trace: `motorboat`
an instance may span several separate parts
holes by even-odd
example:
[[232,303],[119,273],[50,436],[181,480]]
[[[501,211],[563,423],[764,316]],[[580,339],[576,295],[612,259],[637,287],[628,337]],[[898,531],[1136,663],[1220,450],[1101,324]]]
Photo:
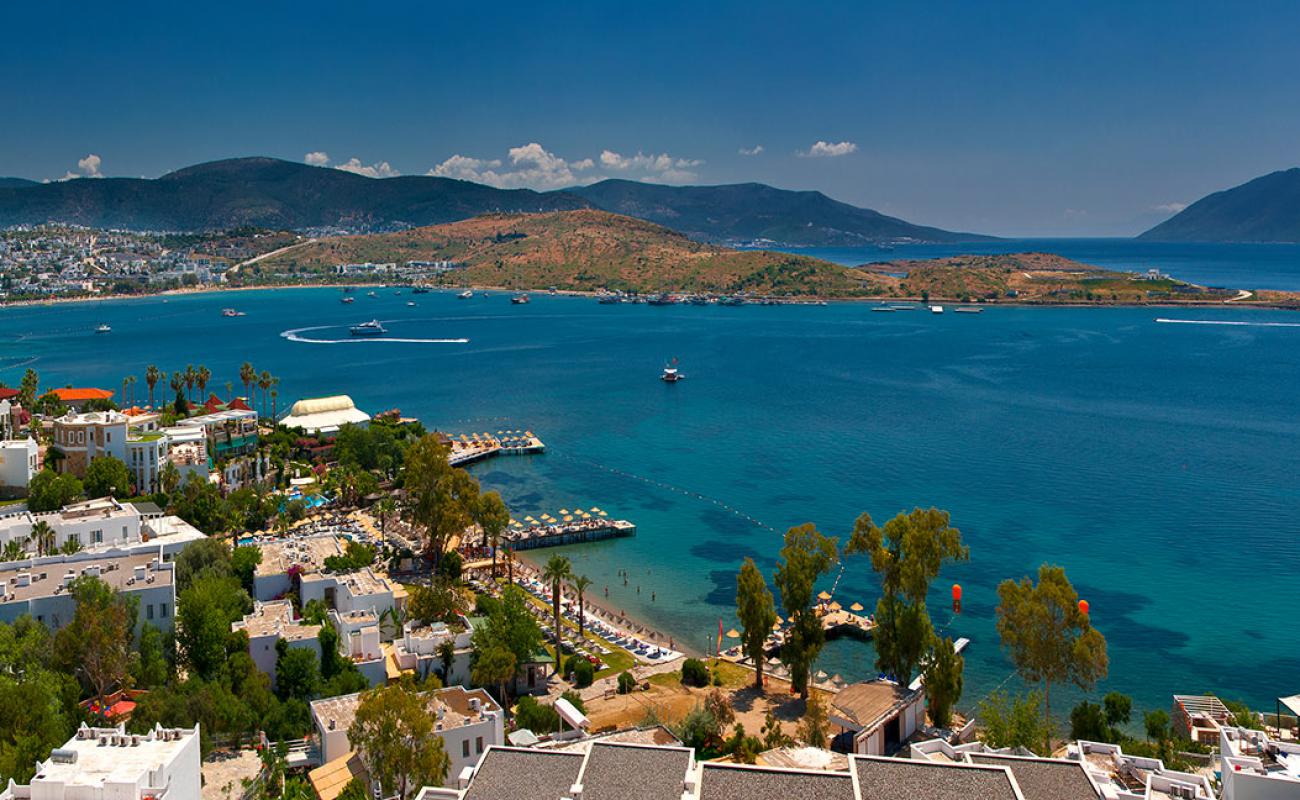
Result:
[[941,305],[933,305],[929,307],[932,314],[944,314],[944,307]]
[[416,303],[413,301],[407,301],[406,305],[409,307],[415,307]]
[[458,296],[459,299],[471,299],[473,296],[473,291],[469,289],[464,290],[466,291],[461,292]]
[[341,302],[345,304],[353,304],[356,299],[350,296],[345,296],[341,298]]
[[370,321],[351,326],[349,330],[351,335],[357,337],[369,337],[386,335],[387,331],[376,319]]
[[96,327],[95,332],[99,334],[109,333],[113,329],[107,324],[100,324]]
[[982,313],[983,309],[976,307],[958,307],[954,309],[954,313],[960,313],[975,314]]
[[676,358],[672,363],[664,368],[661,378],[664,382],[673,383],[680,381],[685,377],[679,370],[676,365]]
[[245,312],[238,311],[232,308],[224,308],[221,313],[223,317],[239,317],[246,316]]
[[519,295],[513,296],[511,299],[512,304],[520,305],[529,303],[530,301],[528,294],[524,293]]

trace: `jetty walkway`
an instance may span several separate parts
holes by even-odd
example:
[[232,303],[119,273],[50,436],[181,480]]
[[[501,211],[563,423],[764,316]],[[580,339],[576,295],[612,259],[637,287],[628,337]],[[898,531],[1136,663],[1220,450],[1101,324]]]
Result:
[[530,431],[508,430],[510,431],[497,431],[495,435],[490,433],[462,434],[458,437],[444,434],[445,442],[450,449],[448,460],[452,466],[464,466],[495,455],[519,455],[540,453],[545,451],[545,444]]

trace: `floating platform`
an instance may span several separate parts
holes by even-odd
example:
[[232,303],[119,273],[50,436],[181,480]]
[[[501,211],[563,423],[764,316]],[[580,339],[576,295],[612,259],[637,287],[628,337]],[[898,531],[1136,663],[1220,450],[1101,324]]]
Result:
[[503,535],[503,542],[508,544],[512,550],[517,551],[544,547],[576,544],[635,536],[636,526],[631,522],[624,520],[602,520],[596,521],[587,521],[576,523],[534,526],[520,530],[510,530]]
[[544,443],[530,431],[501,431],[496,434],[464,434],[458,438],[449,436],[447,440],[450,451],[448,461],[453,466],[464,466],[497,455],[525,455],[542,453],[545,449]]

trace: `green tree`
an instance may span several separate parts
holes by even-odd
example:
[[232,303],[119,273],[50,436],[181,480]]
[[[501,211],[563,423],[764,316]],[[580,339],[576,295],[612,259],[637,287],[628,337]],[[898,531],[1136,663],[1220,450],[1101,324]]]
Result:
[[478,655],[473,666],[471,676],[473,682],[478,685],[496,688],[503,707],[508,704],[507,688],[516,673],[517,667],[516,657],[508,648],[501,644],[494,644]]
[[429,585],[415,585],[409,589],[408,612],[412,619],[425,624],[441,621],[451,621],[461,609],[461,595],[448,581],[434,577]]
[[150,408],[154,407],[155,388],[164,375],[156,365],[151,364],[146,367],[145,374],[145,381],[148,387]]
[[276,679],[275,687],[277,695],[282,699],[296,698],[304,701],[309,700],[319,691],[321,680],[318,657],[311,649],[289,647],[287,640],[280,639],[277,644]]
[[483,533],[483,544],[492,548],[492,575],[494,579],[497,575],[496,561],[498,545],[510,522],[510,514],[499,493],[495,491],[489,491],[480,495],[476,504],[474,516]]
[[1161,709],[1145,712],[1144,719],[1144,727],[1149,740],[1158,744],[1162,744],[1170,738],[1170,719],[1168,713]]
[[963,684],[964,659],[956,650],[952,638],[944,638],[936,641],[930,656],[923,670],[925,692],[928,699],[930,719],[936,727],[945,728],[951,723],[952,711],[962,694]]
[[131,473],[124,462],[114,456],[102,456],[92,460],[88,466],[83,484],[85,492],[91,497],[103,497],[108,496],[125,499],[131,496]]
[[444,750],[442,738],[435,733],[435,719],[428,706],[426,697],[408,691],[400,685],[389,685],[363,693],[348,733],[349,740],[364,762],[371,777],[378,782],[385,796],[397,795],[400,800],[406,800],[425,785],[439,786],[444,783],[451,762]]
[[[1086,691],[1107,675],[1108,661],[1105,637],[1090,625],[1089,618],[1078,607],[1078,596],[1061,567],[1041,565],[1036,586],[1028,576],[1018,582],[1005,580],[998,586],[997,628],[1003,645],[1019,673],[1027,682],[1043,684],[1045,727],[1051,729],[1050,695],[1053,683],[1069,682]],[[1050,752],[1050,740],[1044,744]]]
[[177,625],[176,642],[179,659],[191,672],[204,680],[212,680],[219,675],[225,663],[231,623],[240,618],[251,609],[252,603],[236,579],[230,576],[207,573],[199,576],[178,597],[176,617]]
[[60,474],[49,469],[45,469],[33,476],[29,483],[27,505],[29,510],[35,513],[55,511],[72,502],[83,495],[82,482],[70,473]]
[[521,666],[531,661],[542,644],[542,632],[536,619],[530,612],[528,602],[520,588],[512,585],[505,588],[500,599],[485,605],[486,618],[483,624],[475,628],[472,634],[472,645],[479,659],[496,644],[509,650],[516,659],[516,664]]
[[837,559],[836,540],[822,535],[810,522],[787,531],[774,580],[790,625],[780,656],[782,661],[790,669],[792,688],[807,699],[810,670],[825,641],[825,634],[820,618],[815,614],[813,590],[817,580],[832,568]]
[[578,617],[579,637],[580,641],[585,635],[585,610],[584,603],[586,590],[592,585],[592,580],[584,575],[578,575],[572,579],[571,586],[576,595],[578,604]]
[[828,721],[827,712],[824,701],[817,691],[807,693],[805,713],[800,722],[798,729],[798,738],[811,747],[824,749],[828,747],[826,732]]
[[39,519],[33,525],[30,537],[36,545],[38,557],[48,554],[53,551],[56,539],[56,533],[51,525],[45,519]]
[[966,560],[970,549],[962,544],[960,531],[950,525],[949,513],[934,508],[926,509],[914,508],[911,512],[898,514],[881,528],[875,525],[868,513],[860,514],[845,550],[846,554],[869,554],[873,570],[880,576],[882,595],[878,602],[873,635],[879,671],[893,675],[903,686],[909,683],[932,646],[934,635],[926,604],[929,588],[945,563]]
[[569,579],[572,575],[572,566],[570,561],[566,556],[555,555],[550,557],[541,571],[540,578],[543,583],[549,585],[551,589],[554,626],[554,639],[557,661],[560,655],[560,648],[562,640],[562,632],[560,610],[561,587],[563,582]]
[[83,575],[72,582],[68,590],[76,603],[72,622],[62,628],[55,634],[54,647],[63,668],[80,676],[96,699],[102,701],[114,687],[129,688],[132,632],[127,601],[116,593],[110,586],[98,577]]
[[164,685],[168,679],[171,670],[166,657],[164,638],[160,629],[153,625],[146,623],[140,633],[136,659],[133,670],[134,685],[141,688],[150,689]]
[[230,569],[232,574],[237,577],[246,592],[251,595],[253,591],[253,585],[257,567],[262,562],[262,554],[260,548],[253,546],[236,546],[230,556]]
[[405,457],[404,487],[406,491],[406,514],[408,521],[425,532],[425,556],[438,568],[452,538],[462,534],[472,521],[471,511],[477,503],[478,482],[462,469],[452,467],[448,462],[448,449],[431,433],[410,446]]
[[1022,696],[1012,697],[1001,691],[995,691],[979,702],[977,714],[982,726],[981,737],[986,744],[993,748],[1020,747],[1033,750],[1050,739],[1052,732],[1048,722],[1040,713],[1042,698],[1038,692],[1032,691]]
[[1114,728],[1128,724],[1131,718],[1132,706],[1132,701],[1130,697],[1117,691],[1112,691],[1103,696],[1103,705],[1107,724]]
[[182,593],[198,578],[204,575],[214,575],[220,577],[230,576],[232,572],[230,548],[220,540],[209,538],[194,541],[177,555],[174,562],[175,580],[178,594]]
[[766,653],[765,643],[776,622],[776,614],[773,595],[767,586],[765,579],[752,558],[746,557],[738,574],[736,602],[738,615],[743,631],[741,643],[744,654],[754,662],[756,670],[755,686],[759,693],[763,691],[763,670]]
[[1074,740],[1081,740],[1103,742],[1111,740],[1111,730],[1106,721],[1105,713],[1102,706],[1083,700],[1072,709],[1070,715],[1070,738]]
[[25,371],[20,383],[19,403],[26,409],[32,409],[39,392],[39,378],[38,374],[34,369],[28,368]]
[[454,641],[449,638],[439,643],[436,650],[441,666],[442,678],[446,685],[451,685],[451,673],[454,665],[456,654]]

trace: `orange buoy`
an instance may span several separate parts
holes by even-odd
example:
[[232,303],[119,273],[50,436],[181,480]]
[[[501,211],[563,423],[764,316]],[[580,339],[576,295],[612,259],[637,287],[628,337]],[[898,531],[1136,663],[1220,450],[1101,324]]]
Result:
[[953,584],[952,589],[952,593],[953,609],[955,613],[960,613],[962,593],[962,587],[958,584]]
[[1088,601],[1082,599],[1078,601],[1078,608],[1081,613],[1086,616],[1089,615],[1089,609],[1090,607]]

